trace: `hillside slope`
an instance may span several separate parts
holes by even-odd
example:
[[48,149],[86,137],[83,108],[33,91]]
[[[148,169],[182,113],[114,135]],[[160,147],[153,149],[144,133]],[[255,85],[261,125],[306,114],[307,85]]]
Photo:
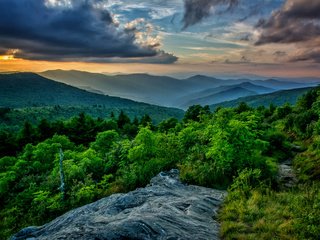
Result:
[[[20,116],[24,112],[41,112],[49,110],[53,114],[63,117],[65,113],[75,111],[76,113],[81,111],[93,113],[93,116],[104,116],[112,111],[119,112],[119,108],[131,113],[129,114],[132,116],[141,116],[146,113],[152,116],[156,116],[158,120],[164,119],[170,117],[175,117],[179,118],[183,116],[183,111],[179,109],[168,108],[137,102],[131,100],[108,96],[94,93],[83,90],[61,83],[50,80],[33,73],[16,73],[14,74],[0,74],[0,107],[17,108],[35,108],[32,110],[15,112]],[[59,108],[55,108],[57,105]]]
[[280,106],[286,103],[293,104],[295,104],[300,96],[312,89],[312,87],[307,87],[309,88],[302,88],[287,90],[278,91],[273,93],[259,95],[244,97],[239,98],[235,100],[223,102],[211,105],[211,109],[215,109],[215,108],[220,106],[223,107],[234,107],[238,105],[239,103],[244,102],[253,107],[264,106],[268,107],[271,103],[277,106]]
[[17,73],[15,74],[0,74],[0,106],[7,107],[18,107],[41,106],[68,105],[68,106],[77,105],[88,105],[101,104],[115,107],[128,106],[135,106],[143,104],[139,103],[130,100],[96,94],[67,85],[50,80],[33,73]]
[[[244,78],[234,79],[220,79],[213,77],[201,75],[197,75],[184,79],[178,79],[166,76],[156,76],[145,74],[112,75],[112,76],[103,74],[72,70],[68,71],[60,70],[50,70],[39,74],[47,78],[96,93],[105,94],[111,96],[115,96],[156,105],[171,107],[178,107],[187,108],[191,105],[198,102],[193,100],[206,97],[215,93],[209,91],[215,91],[214,88],[221,88],[221,92],[227,90],[225,87],[234,87],[238,86],[245,89],[261,94],[267,93],[278,90],[307,87],[311,85],[315,85],[315,83],[292,82],[288,80],[273,79],[261,80],[253,80]],[[233,99],[249,95],[245,91],[243,95],[237,95],[231,98],[224,98],[218,101],[220,102]],[[217,102],[215,101],[211,102],[203,102],[206,104],[212,104]]]
[[282,90],[291,89],[302,88],[310,86],[315,86],[318,84],[310,82],[306,83],[289,81],[286,81],[274,79],[268,79],[266,80],[258,80],[252,81],[254,84],[269,88],[271,88],[277,90]]
[[183,105],[185,107],[192,105],[194,105],[199,104],[203,106],[226,101],[236,99],[240,97],[246,96],[257,95],[257,92],[252,91],[238,86],[234,87],[226,88],[226,90],[220,91],[205,97],[194,99],[188,102]]
[[77,71],[70,71],[54,70],[41,73],[42,76],[77,87],[92,91],[99,91],[111,96],[121,97],[143,102],[164,106],[174,106],[173,103],[178,94],[189,92],[201,88],[201,86],[194,83],[185,82],[174,78],[163,76],[154,76],[146,74],[139,74],[123,75],[109,76],[101,74]]
[[201,91],[186,95],[180,98],[177,102],[179,107],[186,108],[191,105],[197,104],[204,105],[210,105],[212,104],[235,99],[242,97],[253,95],[268,93],[276,91],[274,89],[256,85],[250,82],[244,82],[239,84],[233,85],[223,85],[219,87],[206,89]]

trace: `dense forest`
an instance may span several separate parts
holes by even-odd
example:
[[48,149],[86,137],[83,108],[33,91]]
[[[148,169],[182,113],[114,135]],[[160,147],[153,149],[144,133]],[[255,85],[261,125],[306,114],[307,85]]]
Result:
[[[161,171],[178,168],[185,183],[221,189],[228,189],[229,194],[220,212],[221,237],[225,239],[317,239],[320,235],[320,180],[320,89],[313,89],[300,98],[295,107],[288,104],[278,107],[273,106],[253,108],[242,102],[235,108],[216,108],[212,113],[209,107],[193,106],[186,111],[183,120],[171,118],[155,124],[149,115],[131,119],[122,111],[118,114],[112,114],[108,119],[94,118],[82,113],[67,120],[42,119],[39,123],[33,124],[27,121],[18,129],[3,128],[0,132],[0,238],[5,239],[23,227],[31,225],[41,225],[69,210],[117,192],[126,192],[146,185],[152,177]],[[277,180],[278,164],[291,158],[298,177],[298,183],[290,188],[282,188]],[[2,108],[0,114],[5,115],[10,110]],[[60,175],[64,175],[63,185]]]
[[0,129],[14,130],[18,131],[24,124],[26,121],[34,125],[38,125],[43,119],[50,119],[50,122],[66,121],[84,112],[87,115],[100,120],[108,119],[113,115],[119,115],[123,111],[132,121],[136,118],[141,118],[145,115],[149,115],[154,123],[157,124],[166,119],[173,117],[180,120],[184,117],[184,111],[179,109],[160,107],[153,105],[148,105],[136,107],[123,107],[119,108],[111,106],[102,105],[80,106],[65,106],[58,105],[54,106],[33,107],[17,108],[7,108],[9,107],[0,108]]

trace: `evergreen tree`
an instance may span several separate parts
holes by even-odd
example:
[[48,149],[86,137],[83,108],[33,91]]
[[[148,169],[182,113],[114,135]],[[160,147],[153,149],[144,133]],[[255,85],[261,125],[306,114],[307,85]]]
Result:
[[147,114],[146,114],[141,118],[140,125],[142,125],[143,127],[150,126],[151,128],[152,124],[152,120],[151,117]]
[[37,137],[36,135],[36,131],[29,121],[26,121],[21,131],[20,132],[18,140],[20,147],[22,147],[29,143],[34,143]]
[[54,133],[53,132],[51,125],[47,120],[48,119],[42,119],[39,124],[37,128],[38,136],[40,141],[46,140],[47,139],[53,136]]
[[120,114],[119,115],[117,120],[117,124],[119,129],[123,129],[124,125],[126,124],[130,124],[131,122],[129,117],[121,110]]

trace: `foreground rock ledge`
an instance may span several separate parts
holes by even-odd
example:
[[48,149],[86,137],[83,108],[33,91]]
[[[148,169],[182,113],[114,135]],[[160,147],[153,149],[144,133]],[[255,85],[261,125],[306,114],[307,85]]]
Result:
[[178,170],[172,170],[169,172],[163,172],[153,178],[148,186],[125,194],[115,194],[95,202],[73,210],[40,227],[29,227],[22,230],[11,238],[15,240],[26,239],[92,239],[96,240],[109,239],[190,239],[194,240],[207,239],[219,239],[219,225],[215,218],[218,209],[226,193],[225,192],[202,187],[182,184],[179,180],[179,174]]

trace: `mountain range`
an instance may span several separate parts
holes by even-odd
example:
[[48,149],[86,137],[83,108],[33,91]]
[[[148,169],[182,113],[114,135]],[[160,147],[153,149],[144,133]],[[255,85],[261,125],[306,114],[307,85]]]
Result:
[[[111,112],[119,113],[120,110],[124,110],[132,119],[134,116],[141,117],[145,114],[149,114],[154,119],[158,122],[164,119],[171,117],[182,118],[184,112],[180,109],[163,107],[121,98],[108,96],[87,91],[62,83],[51,80],[34,73],[14,73],[12,74],[0,74],[0,108],[42,108],[31,110],[34,112],[45,112],[50,111],[50,114],[56,112],[57,108],[61,112],[63,116],[68,112],[72,111],[77,112],[94,112],[93,116],[98,116],[105,117],[110,116]],[[54,110],[53,107],[58,107]]]
[[219,87],[206,89],[195,93],[184,96],[178,100],[179,106],[183,108],[187,108],[189,106],[197,104],[204,105],[209,105],[234,99],[241,97],[255,95],[266,93],[274,92],[274,89],[269,88],[253,84],[249,82],[243,82],[243,83],[232,85],[224,85]]
[[[184,109],[196,104],[209,105],[213,108],[220,106],[232,107],[243,101],[252,106],[267,105],[271,103],[278,105],[288,102],[294,104],[299,96],[300,96],[316,84],[275,80],[276,79],[262,80],[250,80],[246,79],[224,80],[211,77],[198,75],[185,79],[177,79],[169,77],[154,76],[143,74],[109,76],[85,72],[73,71],[63,71],[59,70],[45,72],[40,75],[33,73],[22,73],[0,74],[0,107],[18,108],[33,107],[52,107],[57,106],[70,108],[63,110],[63,115],[73,107],[77,107],[77,112],[84,108],[86,112],[90,110],[95,116],[104,116],[99,108],[95,109],[94,106],[103,106],[104,111],[109,113],[113,111],[118,112],[122,109],[126,109],[133,116],[140,116],[147,113],[159,120],[172,116],[179,118],[183,116],[183,111],[176,108],[171,108],[152,105],[173,106]],[[50,75],[51,78],[60,79],[59,81],[46,78],[44,75]],[[107,92],[112,94],[113,96],[106,95]]]
[[277,106],[280,106],[286,103],[293,104],[291,105],[295,104],[300,96],[312,89],[312,87],[308,87],[306,88],[300,88],[287,90],[283,90],[271,93],[251,96],[243,97],[234,100],[217,103],[210,106],[211,109],[214,109],[218,107],[235,107],[240,104],[238,103],[244,102],[248,104],[249,106],[254,107],[264,106],[267,107],[271,104],[273,104]]
[[76,71],[50,70],[39,74],[44,77],[93,92],[103,94],[130,99],[136,101],[168,107],[174,107],[186,109],[193,104],[210,105],[243,97],[264,94],[284,90],[316,86],[320,81],[304,82],[300,79],[301,82],[285,80],[277,79],[255,80],[245,78],[224,80],[209,76],[197,75],[184,79],[178,79],[166,76],[156,76],[145,74],[118,75],[110,76],[104,74]]

